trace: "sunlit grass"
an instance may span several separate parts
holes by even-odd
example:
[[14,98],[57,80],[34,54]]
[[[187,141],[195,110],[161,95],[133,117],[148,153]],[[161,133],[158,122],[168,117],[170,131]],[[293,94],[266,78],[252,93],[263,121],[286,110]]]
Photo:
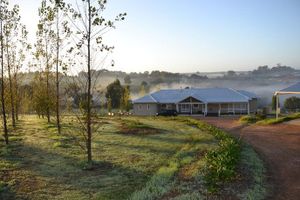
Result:
[[[33,199],[78,199],[155,199],[170,195],[175,192],[174,199],[199,199],[204,195],[200,193],[206,190],[201,172],[205,165],[204,154],[217,148],[219,143],[217,139],[220,135],[215,136],[200,128],[188,123],[186,119],[178,119],[162,117],[103,117],[98,119],[102,126],[93,133],[93,141],[92,145],[93,151],[94,169],[86,168],[86,154],[76,142],[76,138],[79,133],[75,118],[71,116],[63,120],[62,134],[58,136],[55,124],[48,124],[45,119],[40,119],[34,116],[26,116],[19,122],[19,126],[12,134],[11,146],[6,147],[0,142],[0,176],[7,177],[0,183],[0,192],[6,195],[15,195],[19,197]],[[12,173],[8,176],[5,171],[9,169]],[[125,127],[127,135],[121,131]],[[145,134],[138,133],[141,128]]]

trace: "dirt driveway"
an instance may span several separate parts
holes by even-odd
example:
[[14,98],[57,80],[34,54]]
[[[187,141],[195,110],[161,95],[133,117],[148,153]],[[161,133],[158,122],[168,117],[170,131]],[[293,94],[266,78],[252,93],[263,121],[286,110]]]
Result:
[[273,188],[273,191],[269,199],[284,200],[300,200],[300,125],[284,124],[264,126],[253,125],[249,126],[242,126],[238,123],[236,118],[227,118],[207,117],[201,119],[222,129],[224,129],[237,136],[242,138],[243,140],[252,145],[266,163],[268,172],[268,178]]

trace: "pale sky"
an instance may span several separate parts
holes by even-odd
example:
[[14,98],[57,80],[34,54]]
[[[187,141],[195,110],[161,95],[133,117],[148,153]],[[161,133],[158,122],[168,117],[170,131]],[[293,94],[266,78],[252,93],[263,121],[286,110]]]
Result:
[[[117,29],[110,32],[105,39],[115,46],[113,57],[116,63],[112,70],[120,70],[128,72],[134,71],[139,72],[157,70],[162,70],[174,72],[203,72],[237,70],[251,70],[260,65],[266,65],[273,66],[279,63],[300,69],[300,0],[294,0],[176,0],[109,0],[107,14],[113,16],[121,12],[127,12],[127,19],[118,25]],[[36,10],[40,4],[40,0],[10,0],[11,4],[18,3],[21,8],[22,20],[27,26],[30,32],[30,37],[33,42],[38,19]]]

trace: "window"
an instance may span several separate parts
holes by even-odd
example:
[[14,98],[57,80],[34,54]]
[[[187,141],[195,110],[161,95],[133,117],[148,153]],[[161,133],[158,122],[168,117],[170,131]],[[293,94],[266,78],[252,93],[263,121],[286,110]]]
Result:
[[235,103],[234,106],[234,110],[239,111],[243,111],[247,110],[247,104],[245,103]]
[[190,105],[188,104],[181,104],[181,112],[190,112]]
[[171,104],[167,104],[166,107],[166,109],[172,109],[172,105]]
[[147,110],[150,110],[150,106],[151,105],[147,104]]
[[194,109],[195,108],[199,108],[199,104],[193,104]]
[[140,106],[139,104],[138,109],[141,110],[142,108],[141,104]]

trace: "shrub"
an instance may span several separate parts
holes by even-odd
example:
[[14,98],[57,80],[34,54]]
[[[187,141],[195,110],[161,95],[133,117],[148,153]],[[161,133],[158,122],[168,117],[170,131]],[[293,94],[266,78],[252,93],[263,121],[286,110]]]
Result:
[[300,109],[300,98],[298,98],[294,96],[293,97],[287,98],[284,103],[284,107],[289,110],[295,110]]
[[203,173],[204,179],[207,185],[210,192],[215,192],[223,182],[232,180],[235,176],[236,172],[236,167],[240,159],[240,145],[239,141],[225,132],[213,126],[201,121],[190,119],[185,118],[185,119],[180,118],[181,121],[186,121],[190,125],[198,127],[199,129],[209,133],[215,136],[215,138],[219,140],[219,143],[217,148],[207,152],[204,159],[205,163],[205,166],[202,173]]
[[11,180],[13,181],[7,182],[0,181],[0,199],[15,199],[14,192],[12,189],[12,187],[15,183],[15,180]]
[[236,171],[235,170],[240,157],[240,146],[237,141],[236,141],[232,138],[227,138],[222,140],[221,140],[218,148],[209,152],[205,155],[205,160],[204,177],[205,181],[207,184],[210,191],[215,191],[221,183],[231,180],[235,175]]
[[247,124],[256,123],[258,121],[262,120],[266,118],[265,115],[261,114],[256,114],[258,115],[250,115],[242,116],[239,120],[239,122],[243,124]]
[[283,117],[277,118],[279,119],[274,118],[262,120],[257,122],[257,124],[262,125],[267,125],[276,124],[284,122],[289,121],[296,119],[299,119],[300,117],[300,113],[297,113]]

